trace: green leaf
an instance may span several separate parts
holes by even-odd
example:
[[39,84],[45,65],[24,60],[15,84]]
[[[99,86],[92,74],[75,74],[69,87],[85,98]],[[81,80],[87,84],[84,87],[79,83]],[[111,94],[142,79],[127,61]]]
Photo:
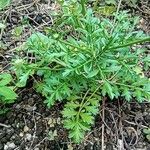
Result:
[[91,78],[95,76],[99,73],[99,70],[97,69],[94,70],[89,72],[87,76],[87,78]]
[[12,79],[11,75],[6,73],[2,73],[4,74],[0,74],[0,86],[4,86],[10,83]]
[[18,87],[25,87],[27,82],[27,80],[29,77],[31,71],[30,69],[27,73],[23,73],[22,76],[19,77],[19,82],[15,85]]
[[80,143],[81,141],[82,138],[83,140],[84,134],[83,130],[82,132],[80,127],[79,124],[76,124],[76,126],[73,131],[72,129],[69,134],[69,137],[75,139],[73,140],[77,143]]
[[11,0],[0,0],[0,10],[3,9],[10,4]]
[[61,74],[65,77],[67,77],[72,71],[72,69],[65,69],[65,71]]
[[150,140],[150,134],[148,135],[146,135],[146,137],[148,140],[149,142]]
[[146,129],[143,129],[143,132],[146,134],[150,134],[150,128]]
[[102,93],[104,97],[106,94],[107,92],[109,96],[112,100],[113,99],[115,95],[114,95],[112,87],[108,82],[105,82],[102,88]]
[[74,117],[77,113],[76,111],[70,108],[71,109],[65,109],[62,111],[63,117],[70,118]]
[[19,27],[15,27],[12,31],[12,34],[16,36],[17,37],[18,37],[22,34],[23,30],[23,27],[21,26],[17,26]]
[[71,130],[69,129],[73,129],[76,125],[77,121],[76,123],[76,120],[70,119],[66,119],[64,122],[64,126],[65,128]]
[[94,119],[93,116],[92,116],[88,113],[80,113],[80,115],[82,119],[85,123],[92,124]]
[[85,106],[86,111],[92,113],[90,114],[96,115],[98,112],[98,108],[95,107],[97,106],[96,104],[94,108],[94,106]]
[[7,27],[2,23],[0,23],[0,29],[3,29]]
[[132,99],[130,98],[132,98],[131,93],[128,88],[124,88],[123,90],[122,97],[123,95],[128,102]]
[[17,95],[11,88],[4,86],[2,87],[0,87],[0,95],[1,95],[5,98],[6,102],[8,100],[12,100],[17,98]]

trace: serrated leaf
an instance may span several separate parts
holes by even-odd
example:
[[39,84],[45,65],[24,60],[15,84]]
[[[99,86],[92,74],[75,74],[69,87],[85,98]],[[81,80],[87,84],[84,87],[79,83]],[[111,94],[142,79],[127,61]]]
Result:
[[107,92],[109,96],[112,100],[113,99],[115,95],[114,96],[113,90],[111,86],[108,82],[105,82],[103,86],[102,91],[103,96],[105,96],[105,95]]
[[129,90],[130,89],[124,88],[123,90],[122,97],[123,95],[128,102],[132,99],[130,98],[132,98],[131,93]]
[[0,86],[4,86],[10,83],[12,79],[11,75],[6,73],[2,73],[4,74],[0,74]]
[[91,117],[91,114],[87,113],[80,113],[80,115],[83,121],[87,123],[88,124],[92,124],[94,119],[92,115]]
[[74,130],[71,130],[69,134],[69,137],[75,139],[73,140],[77,143],[81,142],[81,138],[82,140],[84,136],[84,132],[82,131],[81,130],[78,124],[77,124]]
[[63,77],[67,77],[72,71],[72,69],[67,69],[62,73]]
[[76,111],[70,108],[71,109],[67,108],[62,111],[63,117],[70,118],[74,117],[77,113]]
[[87,78],[91,78],[95,76],[99,73],[99,70],[97,69],[94,70],[89,72],[87,76]]
[[73,129],[76,125],[76,120],[70,119],[68,119],[64,121],[64,127],[67,129]]
[[[52,93],[51,96],[47,97],[49,96],[45,95],[46,97],[45,103],[47,103],[48,108],[49,108],[54,105],[55,101],[55,97],[54,99],[55,95],[56,94]],[[45,94],[45,93],[44,92],[44,94]]]
[[70,102],[69,101],[66,105],[67,108],[71,108],[75,109],[80,106],[78,103]]
[[[93,106],[85,106],[86,111],[94,115],[96,115],[98,112],[98,108],[97,108]],[[97,105],[96,104],[96,106],[97,106]]]
[[31,71],[30,70],[26,73],[22,74],[23,75],[19,77],[19,82],[15,85],[18,87],[25,87],[27,82],[27,80],[29,77]]
[[5,98],[6,102],[8,100],[12,100],[17,98],[17,95],[11,88],[4,86],[2,87],[0,87],[0,95],[1,95]]

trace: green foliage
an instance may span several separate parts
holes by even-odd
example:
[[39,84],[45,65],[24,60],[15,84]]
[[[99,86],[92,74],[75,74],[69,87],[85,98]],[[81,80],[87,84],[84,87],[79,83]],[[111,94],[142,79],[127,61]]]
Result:
[[145,134],[148,141],[150,141],[150,128],[146,129],[143,129],[143,133]]
[[[122,3],[124,3],[131,7],[136,7],[136,5],[138,1],[139,0],[122,0]],[[109,5],[117,5],[119,1],[120,0],[105,0],[105,3]]]
[[[146,100],[150,101],[150,81],[145,76],[141,76],[140,73],[149,67],[148,59],[144,49],[131,50],[131,46],[141,42],[150,41],[150,38],[145,36],[142,32],[136,31],[135,26],[138,21],[138,18],[131,18],[127,12],[121,12],[116,18],[116,25],[111,19],[99,19],[95,17],[91,9],[87,9],[86,14],[81,11],[82,5],[75,0],[74,2],[70,1],[70,3],[62,3],[61,18],[55,21],[55,25],[47,30],[47,36],[42,33],[33,33],[26,43],[25,53],[32,55],[32,60],[27,57],[19,58],[13,61],[13,70],[15,71],[18,81],[17,86],[21,87],[25,86],[28,79],[34,75],[35,81],[34,88],[45,97],[45,102],[49,108],[57,102],[55,101],[60,101],[64,100],[66,104],[62,113],[64,120],[64,125],[69,131],[69,137],[74,139],[75,142],[79,143],[83,138],[86,131],[90,130],[90,126],[94,123],[94,116],[98,113],[99,102],[101,101],[101,97],[108,97],[111,99],[122,97],[128,101],[134,98],[139,102]],[[148,66],[139,70],[134,68],[138,68],[140,63],[146,64]],[[41,79],[37,81],[37,77]]]
[[13,87],[8,86],[8,85],[12,80],[12,78],[10,74],[4,73],[2,74],[0,74],[0,102],[5,104],[6,103],[10,103],[15,102],[13,101],[17,98],[17,94],[13,91]]
[[11,0],[0,0],[0,10],[4,9],[4,8],[10,4]]
[[7,27],[2,23],[0,23],[0,29],[3,29]]
[[23,31],[23,27],[21,26],[17,26],[19,27],[15,27],[12,31],[12,33],[15,37],[19,38]]

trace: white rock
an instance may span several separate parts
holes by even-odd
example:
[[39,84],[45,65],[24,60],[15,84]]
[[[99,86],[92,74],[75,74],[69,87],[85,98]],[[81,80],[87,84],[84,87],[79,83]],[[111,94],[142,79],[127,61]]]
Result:
[[14,150],[12,149],[15,149],[16,145],[13,143],[9,142],[8,141],[4,147],[4,150],[10,149]]
[[8,147],[12,149],[13,149],[17,146],[13,143],[9,143]]
[[29,141],[31,141],[32,137],[32,135],[30,134],[26,134],[26,139]]
[[24,126],[24,130],[23,128],[24,132],[28,132],[29,131],[29,127],[28,126]]
[[4,150],[8,150],[9,146],[8,148],[8,145],[4,145]]
[[21,137],[23,137],[24,135],[21,131],[19,135]]

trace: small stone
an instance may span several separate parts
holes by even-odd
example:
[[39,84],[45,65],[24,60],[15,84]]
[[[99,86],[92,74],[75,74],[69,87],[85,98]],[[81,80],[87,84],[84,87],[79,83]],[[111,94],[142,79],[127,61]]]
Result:
[[51,125],[50,123],[50,127],[54,127],[54,126],[53,122]]
[[143,112],[143,116],[144,116],[148,115],[148,112]]
[[9,143],[8,141],[7,146],[11,149],[13,149],[17,146],[13,143]]
[[8,148],[8,145],[4,145],[4,150],[8,150],[9,146]]
[[61,124],[61,118],[59,116],[57,119],[57,124]]
[[48,121],[48,125],[52,124],[53,123],[53,119],[51,117]]
[[53,122],[54,125],[55,123],[56,125],[57,121],[54,117]]
[[23,131],[26,132],[30,131],[29,130],[29,127],[28,126],[24,126],[24,127]]
[[73,148],[71,144],[68,145],[68,150],[73,150]]
[[26,139],[29,141],[31,141],[32,137],[32,135],[30,134],[26,134]]
[[34,150],[41,150],[39,148],[35,148]]
[[19,135],[21,137],[23,137],[24,135],[21,131]]
[[35,106],[28,106],[30,105],[26,106],[26,108],[25,109],[30,112],[34,111],[38,108]]
[[53,135],[54,137],[58,135],[57,132],[57,130],[54,130]]
[[13,107],[16,109],[20,109],[22,107],[18,104],[16,105],[15,103]]

